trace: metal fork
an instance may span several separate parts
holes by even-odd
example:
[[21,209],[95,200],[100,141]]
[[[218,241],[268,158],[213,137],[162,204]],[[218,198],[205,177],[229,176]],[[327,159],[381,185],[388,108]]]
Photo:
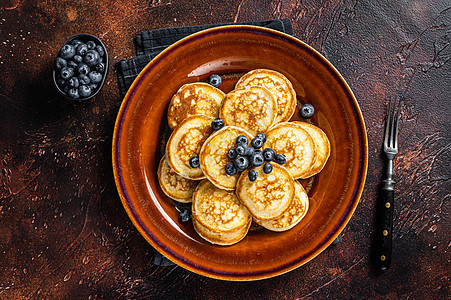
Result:
[[394,100],[390,99],[387,118],[385,126],[384,143],[384,151],[388,160],[386,178],[383,183],[379,205],[381,205],[380,212],[380,220],[377,220],[376,231],[376,237],[379,242],[376,249],[376,266],[380,272],[386,272],[389,268],[391,263],[392,241],[393,218],[394,200],[394,185],[395,183],[393,179],[393,160],[398,152],[398,126],[400,107],[400,100]]

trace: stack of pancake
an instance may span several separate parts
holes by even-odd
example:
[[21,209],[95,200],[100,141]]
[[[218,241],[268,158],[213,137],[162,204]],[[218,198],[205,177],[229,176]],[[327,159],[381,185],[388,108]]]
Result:
[[[330,143],[325,133],[318,127],[306,122],[289,122],[296,108],[296,94],[290,81],[282,74],[273,70],[257,69],[242,76],[237,83],[234,90],[226,94],[211,85],[199,82],[183,85],[172,98],[168,110],[168,124],[173,131],[167,143],[165,156],[161,160],[158,172],[159,183],[164,193],[175,201],[192,204],[192,220],[194,228],[201,237],[211,243],[221,245],[231,245],[243,239],[247,234],[252,222],[272,231],[285,231],[297,225],[306,214],[309,206],[308,195],[298,180],[308,178],[320,172],[327,162],[330,152]],[[226,175],[225,165],[230,162],[227,154],[229,149],[234,148],[237,136],[244,135],[251,141],[258,133],[265,133],[266,141],[262,148],[272,148],[277,153],[284,154],[287,162],[282,165],[272,162],[272,172],[265,174],[262,166],[249,168],[233,175]],[[218,130],[213,130],[211,124],[216,117],[224,120],[225,126]],[[250,170],[255,170],[259,174],[255,181],[250,180],[248,174]],[[191,161],[193,157],[198,157],[199,167],[194,167]]]

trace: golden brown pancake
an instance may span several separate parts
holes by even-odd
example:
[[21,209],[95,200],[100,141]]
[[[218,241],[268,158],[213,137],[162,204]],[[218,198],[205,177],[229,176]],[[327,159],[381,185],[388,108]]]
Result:
[[203,116],[190,116],[177,126],[171,135],[166,146],[166,158],[171,168],[179,175],[188,179],[197,180],[205,178],[201,168],[192,168],[189,163],[189,160],[194,156],[199,155],[200,150],[205,140],[209,137],[213,130],[211,127],[211,123],[214,118]]
[[172,98],[169,105],[167,117],[168,117],[168,125],[173,130],[179,124],[189,116],[198,115],[202,115],[214,118],[217,118],[219,114],[219,109],[225,94],[220,90],[207,83],[197,82],[183,85]]
[[[262,220],[268,220],[276,218],[282,215],[288,208],[293,200],[295,190],[294,181],[290,173],[282,166],[274,163],[272,172],[268,174],[263,173],[263,166],[248,169],[240,174],[237,184],[236,193],[241,202],[245,205],[254,218]],[[254,182],[250,182],[248,174],[250,169],[255,170],[258,174],[257,178]]]
[[278,111],[277,103],[273,95],[264,87],[250,86],[252,87],[245,87],[231,91],[225,97],[221,106],[219,115],[226,125],[236,126],[244,129],[253,135],[264,132],[273,124]]
[[306,214],[309,206],[309,202],[308,197],[306,192],[300,183],[295,179],[295,195],[293,200],[291,204],[285,212],[279,217],[275,219],[269,220],[261,220],[255,219],[256,223],[260,225],[269,230],[276,231],[285,231],[290,229],[297,225],[304,217]]
[[179,202],[186,203],[192,202],[192,196],[196,187],[199,182],[197,181],[187,179],[180,176],[172,170],[166,159],[164,155],[160,161],[158,172],[158,178],[160,186],[165,194],[170,198]]
[[201,168],[206,177],[215,185],[221,189],[230,190],[234,190],[240,173],[230,176],[225,173],[225,166],[230,160],[227,155],[229,149],[234,148],[236,143],[236,138],[240,135],[245,135],[250,140],[252,135],[243,129],[233,126],[227,126],[214,133],[206,140],[201,149],[199,155]]
[[303,175],[302,176],[303,179],[310,177],[320,172],[324,167],[330,155],[330,142],[326,134],[318,127],[314,125],[304,122],[292,122],[295,124],[300,126],[309,133],[313,140],[316,148],[317,157],[313,166],[311,170]]
[[212,243],[222,245],[230,245],[238,242],[246,235],[251,224],[252,218],[248,211],[238,199],[234,191],[228,191],[218,188],[207,180],[203,180],[196,189],[193,196],[192,209],[192,217],[194,228],[202,238]]
[[265,146],[274,149],[276,153],[284,154],[286,158],[286,162],[283,166],[290,172],[294,179],[300,178],[309,172],[312,168],[315,162],[317,154],[316,153],[316,148],[313,140],[309,133],[296,124],[289,122],[283,122],[274,126],[266,133],[267,139]]
[[278,105],[278,111],[275,122],[276,123],[288,121],[292,116],[296,107],[296,93],[290,81],[282,74],[273,70],[263,69],[256,69],[247,73],[240,78],[236,85],[236,89],[247,86],[262,86],[268,89],[274,96]]

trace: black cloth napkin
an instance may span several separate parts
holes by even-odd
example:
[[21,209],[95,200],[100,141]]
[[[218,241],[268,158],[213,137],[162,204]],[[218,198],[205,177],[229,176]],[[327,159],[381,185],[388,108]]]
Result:
[[[124,96],[134,80],[145,66],[156,56],[162,51],[177,41],[196,32],[210,28],[228,25],[249,25],[260,26],[280,31],[293,36],[292,21],[288,19],[260,21],[237,23],[228,23],[204,25],[168,28],[149,31],[143,31],[136,36],[134,41],[136,50],[136,56],[129,59],[124,59],[117,62],[115,66],[118,78],[120,93]],[[175,264],[155,250],[154,264],[160,266],[170,266]],[[333,243],[341,242],[341,234]]]
[[117,72],[120,92],[122,96],[124,96],[136,77],[149,62],[163,50],[177,41],[196,32],[210,28],[227,25],[249,25],[260,26],[280,31],[288,34],[293,35],[293,31],[290,19],[283,19],[279,20],[257,21],[252,22],[234,23],[228,23],[204,25],[160,29],[149,31],[144,31],[138,34],[135,39],[136,56],[129,59],[120,60],[114,65]]

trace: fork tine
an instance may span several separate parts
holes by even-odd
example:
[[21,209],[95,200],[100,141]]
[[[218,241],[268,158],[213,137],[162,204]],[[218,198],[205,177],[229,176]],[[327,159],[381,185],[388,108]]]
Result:
[[396,115],[393,126],[395,127],[394,140],[393,138],[394,144],[394,148],[396,148],[397,150],[398,144],[398,128],[399,116],[401,108],[400,105],[402,100],[398,99],[396,107],[397,111],[396,110]]
[[395,113],[396,101],[396,97],[393,102],[393,107],[390,107],[390,112],[391,110],[392,116],[390,120],[389,119],[390,127],[389,146],[391,148],[393,148],[394,132],[394,123],[396,114]]
[[390,96],[390,99],[388,107],[388,113],[385,126],[384,143],[384,148],[390,147],[389,146],[389,135],[391,119],[391,109],[392,99]]
[[392,111],[392,117],[390,120],[390,129],[389,146],[390,148],[394,148],[395,146],[395,138],[396,120],[397,116],[396,112],[396,108],[399,101],[399,100],[395,98],[395,99],[393,102],[393,106],[390,110]]

